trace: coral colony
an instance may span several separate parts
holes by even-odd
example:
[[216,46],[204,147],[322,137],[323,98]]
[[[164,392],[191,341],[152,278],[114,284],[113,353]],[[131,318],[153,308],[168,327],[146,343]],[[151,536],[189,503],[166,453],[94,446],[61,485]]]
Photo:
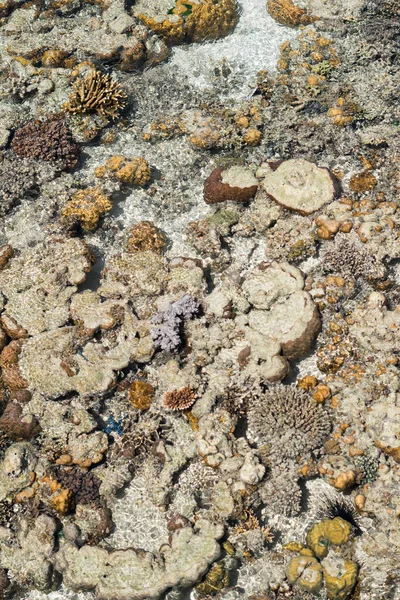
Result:
[[5,0],[0,5],[0,116],[0,599],[164,600],[399,600],[400,379],[399,348],[400,318],[399,99],[400,3],[394,0],[134,0],[24,2]]

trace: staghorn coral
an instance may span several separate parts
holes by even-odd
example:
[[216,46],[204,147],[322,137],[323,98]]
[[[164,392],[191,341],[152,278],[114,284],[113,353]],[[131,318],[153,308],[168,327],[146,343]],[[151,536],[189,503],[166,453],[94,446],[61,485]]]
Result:
[[142,221],[131,227],[128,239],[127,246],[129,252],[138,252],[148,250],[161,254],[165,249],[167,242],[166,236],[150,221]]
[[[288,517],[292,517],[296,516],[300,513],[301,509],[302,492],[298,484],[298,476],[294,468],[288,468],[282,469],[276,468],[272,468],[268,478],[259,489],[260,497],[265,506],[263,510],[263,514],[270,516],[278,514]],[[261,454],[263,449],[260,449]]]
[[172,411],[185,410],[191,407],[195,401],[196,395],[192,389],[188,387],[183,388],[178,390],[173,390],[165,394],[163,402],[165,407]]
[[118,83],[112,80],[108,74],[104,75],[99,71],[93,71],[83,79],[78,79],[74,82],[71,93],[67,102],[64,107],[68,112],[75,114],[81,114],[96,113],[105,118],[115,119],[125,106],[126,100],[126,95],[123,91]]
[[62,119],[55,117],[43,122],[37,120],[33,121],[18,129],[15,133],[11,143],[11,148],[19,157],[47,161],[61,161],[65,168],[72,168],[76,166],[79,156],[79,147],[72,139],[71,133]]
[[112,204],[108,196],[104,195],[99,187],[95,187],[77,191],[67,203],[62,212],[62,215],[65,219],[79,222],[84,230],[88,231],[96,229],[100,219],[105,213],[111,210]]
[[303,455],[319,448],[329,434],[331,428],[329,412],[324,406],[315,402],[307,393],[293,385],[285,385],[279,384],[267,389],[264,394],[250,402],[248,413],[248,426],[247,437],[252,441],[256,441],[258,445],[268,444],[268,459],[273,463],[277,463]]
[[177,351],[182,344],[182,331],[185,320],[191,319],[199,313],[200,306],[196,300],[187,293],[177,301],[171,304],[165,311],[161,311],[152,316],[152,323],[157,326],[151,329],[151,336],[156,347],[171,352]]

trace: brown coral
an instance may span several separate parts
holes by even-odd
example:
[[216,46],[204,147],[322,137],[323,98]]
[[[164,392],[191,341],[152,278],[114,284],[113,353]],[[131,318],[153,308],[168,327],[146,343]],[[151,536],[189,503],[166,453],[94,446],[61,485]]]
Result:
[[293,0],[268,0],[267,5],[267,9],[272,18],[280,24],[290,27],[295,27],[308,24],[316,20],[316,18],[308,15],[307,14],[306,10],[302,9],[294,4]]
[[159,254],[161,254],[165,248],[167,243],[165,235],[150,221],[142,221],[133,226],[130,232],[127,245],[128,247],[128,251],[133,253],[143,251],[150,250]]
[[7,244],[0,247],[0,270],[4,269],[12,255],[13,255],[13,251],[12,247],[8,244]]
[[[225,201],[247,202],[255,196],[258,188],[258,182],[253,176],[249,176],[248,171],[241,167],[233,167],[226,170],[217,167],[206,180],[204,186],[204,199],[207,204],[213,204]],[[234,169],[241,169],[245,177],[242,178],[238,177],[229,177],[230,172],[235,173]],[[241,185],[234,185],[233,180],[235,180]],[[224,179],[226,173],[229,173],[225,182]]]
[[137,380],[132,383],[129,388],[129,399],[133,407],[139,410],[143,411],[149,409],[151,405],[154,394],[154,388],[149,383],[142,381]]
[[62,216],[66,219],[70,219],[79,222],[84,230],[90,231],[95,229],[98,225],[99,219],[112,208],[112,204],[109,198],[103,194],[100,188],[96,187],[77,191],[68,202],[62,212]]
[[185,387],[179,390],[172,390],[171,392],[167,392],[164,397],[164,406],[170,410],[176,411],[179,410],[185,410],[191,407],[195,401],[196,396],[193,390],[189,387]]
[[362,193],[370,191],[377,185],[377,180],[373,174],[368,172],[369,171],[364,171],[364,172],[353,175],[349,182],[349,186],[351,190],[358,193]]
[[18,358],[21,351],[22,342],[19,340],[13,340],[3,349],[0,355],[0,366],[2,370],[2,378],[4,383],[11,392],[27,388],[28,387],[28,383],[21,374],[18,363]]
[[6,407],[0,419],[0,430],[4,431],[10,438],[14,440],[31,439],[37,436],[41,429],[39,424],[33,416],[28,420],[23,420],[22,412],[22,408],[17,402],[9,402]]
[[105,118],[116,118],[121,110],[125,107],[126,95],[123,91],[118,83],[112,80],[108,74],[104,75],[99,71],[93,71],[83,79],[79,79],[75,81],[69,99],[63,108],[74,114],[79,114],[96,113]]
[[39,121],[32,121],[15,132],[11,145],[12,150],[21,158],[31,158],[36,160],[51,161],[62,161],[64,168],[72,168],[77,164],[79,155],[79,147],[72,139],[71,133],[63,120],[55,117],[43,122]]

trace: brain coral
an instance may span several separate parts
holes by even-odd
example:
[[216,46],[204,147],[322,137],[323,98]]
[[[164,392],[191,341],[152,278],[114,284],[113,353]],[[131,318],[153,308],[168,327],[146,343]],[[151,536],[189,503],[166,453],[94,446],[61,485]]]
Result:
[[269,459],[273,462],[289,459],[293,459],[320,447],[331,430],[329,411],[321,405],[316,403],[307,393],[293,385],[284,385],[280,384],[267,389],[264,395],[251,401],[248,413],[248,426],[247,437],[260,445],[268,445],[269,451]]

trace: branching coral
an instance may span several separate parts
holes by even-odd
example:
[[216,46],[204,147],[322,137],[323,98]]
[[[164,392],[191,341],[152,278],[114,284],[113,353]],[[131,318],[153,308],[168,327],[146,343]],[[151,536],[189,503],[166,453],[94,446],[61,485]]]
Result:
[[180,410],[185,410],[191,407],[195,401],[196,396],[193,390],[188,387],[186,387],[179,390],[173,390],[165,394],[164,399],[164,404],[167,409],[175,411]]
[[122,90],[119,84],[111,79],[109,75],[104,75],[99,71],[94,71],[85,77],[74,82],[72,91],[67,102],[64,107],[68,111],[74,114],[79,114],[96,113],[105,118],[116,118],[121,110],[125,107],[126,95]]
[[321,405],[316,403],[306,392],[292,385],[278,385],[268,388],[264,395],[256,399],[251,403],[248,413],[248,437],[256,441],[260,445],[267,444],[269,449],[269,457],[272,462],[281,461],[287,459],[293,459],[320,447],[329,433],[331,428],[330,419],[328,410]]
[[182,343],[182,332],[184,321],[192,318],[198,314],[200,307],[198,303],[192,296],[185,294],[181,299],[171,304],[166,311],[161,311],[155,314],[152,318],[152,323],[157,326],[152,328],[151,335],[156,347],[171,352],[177,351]]
[[33,121],[17,130],[11,143],[12,150],[20,157],[48,161],[62,161],[67,168],[72,168],[76,165],[79,155],[79,148],[76,143],[72,140],[71,134],[64,121],[58,118],[50,119],[44,122],[38,121]]

